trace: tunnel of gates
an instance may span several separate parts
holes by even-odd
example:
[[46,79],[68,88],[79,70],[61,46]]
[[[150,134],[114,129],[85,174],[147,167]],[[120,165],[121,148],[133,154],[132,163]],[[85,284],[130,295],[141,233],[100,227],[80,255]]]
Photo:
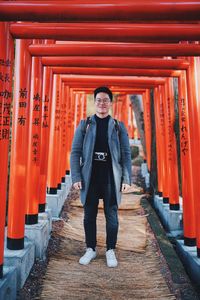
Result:
[[[79,0],[69,1],[0,1],[0,276],[3,276],[3,260],[6,202],[8,197],[7,246],[10,250],[24,249],[24,225],[38,223],[38,213],[45,211],[46,193],[56,194],[65,174],[70,174],[69,155],[74,132],[80,120],[86,118],[86,103],[87,95],[92,93],[93,89],[100,85],[107,85],[116,93],[121,94],[113,104],[114,117],[123,120],[129,128],[129,134],[133,135],[133,127],[128,117],[132,112],[128,95],[137,95],[143,101],[146,150],[146,159],[150,176],[152,171],[152,141],[156,140],[157,182],[154,192],[163,197],[163,203],[169,203],[171,210],[179,210],[179,194],[183,199],[184,244],[188,246],[196,246],[196,255],[200,258],[200,186],[199,182],[200,174],[199,142],[200,136],[200,1],[188,1],[164,2],[156,0],[139,2],[135,1],[99,0],[95,2]],[[180,190],[178,179],[178,168],[177,143],[174,129],[175,119],[175,97],[178,104],[180,156],[182,185]],[[152,132],[152,104],[154,108],[155,130]],[[10,156],[9,183],[8,180],[8,164],[9,152]],[[11,147],[9,150],[9,138],[11,138]]]

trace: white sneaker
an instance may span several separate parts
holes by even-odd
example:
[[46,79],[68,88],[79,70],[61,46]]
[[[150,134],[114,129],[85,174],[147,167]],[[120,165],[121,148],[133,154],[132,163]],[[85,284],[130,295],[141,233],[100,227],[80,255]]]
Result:
[[91,261],[93,259],[96,257],[96,251],[95,251],[91,248],[87,248],[86,251],[86,253],[80,258],[79,263],[83,265],[88,265]]
[[106,256],[107,266],[110,267],[117,267],[118,263],[118,262],[116,258],[115,253],[113,249],[109,249],[111,250],[106,251]]

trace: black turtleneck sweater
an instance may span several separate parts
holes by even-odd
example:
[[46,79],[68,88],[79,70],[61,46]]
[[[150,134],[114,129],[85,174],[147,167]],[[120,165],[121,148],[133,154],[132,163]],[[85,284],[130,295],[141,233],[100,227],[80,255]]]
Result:
[[[108,116],[104,118],[100,118],[96,115],[95,114],[96,125],[97,123],[96,132],[96,137],[94,149],[94,152],[105,152],[109,155],[107,155],[107,160],[106,162],[102,161],[97,161],[93,159],[92,171],[91,180],[92,183],[111,183],[112,181],[112,165],[108,142],[108,123],[110,118],[109,114]],[[94,159],[94,155],[93,153],[93,157]]]

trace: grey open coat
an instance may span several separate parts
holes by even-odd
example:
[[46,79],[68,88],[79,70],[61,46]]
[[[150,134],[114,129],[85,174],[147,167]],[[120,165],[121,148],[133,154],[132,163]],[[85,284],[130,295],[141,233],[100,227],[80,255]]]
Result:
[[[96,123],[94,115],[91,118],[90,124],[87,129],[85,128],[86,124],[86,120],[81,120],[75,132],[74,138],[73,140],[70,159],[71,171],[72,183],[78,182],[82,181],[81,197],[81,201],[83,205],[85,204],[91,176],[93,158],[93,154],[96,136]],[[124,183],[131,184],[131,154],[130,150],[128,134],[123,122],[119,122],[120,133],[116,130],[114,118],[110,117],[108,125],[108,143],[111,155],[112,165],[114,178],[117,203],[120,204],[121,200],[121,184]]]

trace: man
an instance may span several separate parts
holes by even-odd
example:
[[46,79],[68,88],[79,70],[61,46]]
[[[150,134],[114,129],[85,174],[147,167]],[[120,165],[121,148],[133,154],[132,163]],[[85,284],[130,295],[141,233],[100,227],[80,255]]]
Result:
[[104,203],[104,212],[106,220],[106,245],[107,243],[106,259],[108,267],[116,267],[118,263],[114,251],[117,242],[118,224],[118,206],[121,200],[121,192],[125,191],[131,183],[131,156],[128,135],[124,124],[113,119],[109,114],[109,109],[111,108],[113,95],[109,88],[105,87],[99,87],[94,92],[94,102],[96,114],[90,117],[89,121],[82,120],[76,130],[72,146],[71,156],[70,160],[72,181],[74,188],[81,191],[81,199],[84,209],[84,225],[86,245],[87,246],[86,253],[80,258],[79,263],[85,265],[89,264],[91,260],[96,257],[96,221],[99,199],[103,199]]

